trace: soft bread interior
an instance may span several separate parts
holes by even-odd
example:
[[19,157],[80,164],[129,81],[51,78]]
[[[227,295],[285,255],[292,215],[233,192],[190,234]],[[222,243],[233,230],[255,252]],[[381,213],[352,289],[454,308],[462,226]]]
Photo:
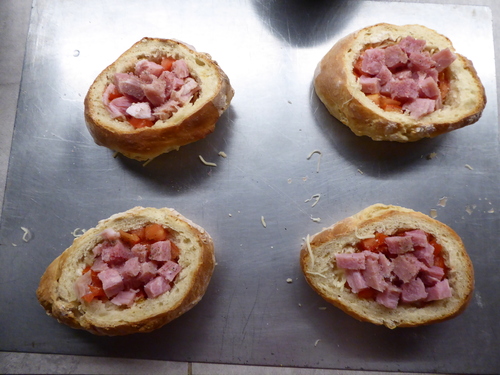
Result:
[[[304,245],[301,252],[301,265],[307,281],[324,299],[340,308],[358,319],[385,326],[390,328],[428,324],[449,318],[456,315],[464,309],[471,296],[473,285],[473,273],[472,264],[458,235],[447,226],[423,214],[401,207],[378,204],[369,207],[355,215],[344,220],[311,237]],[[375,237],[376,231],[388,235],[394,234],[401,229],[420,229],[434,236],[442,246],[445,263],[449,270],[447,274],[452,291],[452,297],[428,303],[422,307],[416,307],[409,305],[400,305],[395,309],[389,309],[372,300],[359,298],[346,287],[344,271],[335,267],[335,253],[356,252],[355,246],[363,239]]]

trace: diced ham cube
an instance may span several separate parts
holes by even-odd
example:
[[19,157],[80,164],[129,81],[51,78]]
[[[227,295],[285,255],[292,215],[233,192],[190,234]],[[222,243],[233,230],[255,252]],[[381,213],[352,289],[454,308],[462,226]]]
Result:
[[120,233],[111,228],[108,228],[101,232],[100,236],[105,240],[112,241],[114,241],[120,238]]
[[189,76],[189,69],[185,60],[181,59],[180,60],[176,60],[172,65],[172,72],[179,78],[185,78]]
[[143,88],[145,96],[151,103],[153,107],[157,107],[164,103],[167,97],[166,91],[167,87],[166,81],[162,79],[154,78],[151,83],[143,84]]
[[169,290],[170,290],[170,286],[165,280],[162,276],[159,276],[149,282],[144,286],[144,290],[149,298],[154,298],[164,293]]
[[102,282],[104,292],[109,299],[118,293],[123,290],[124,286],[123,280],[119,272],[115,269],[111,268],[106,270],[99,273],[98,277]]
[[159,64],[149,61],[145,59],[141,59],[136,63],[135,70],[135,75],[139,76],[144,72],[148,72],[153,75],[157,77],[159,77],[165,69]]
[[127,108],[126,113],[135,118],[140,119],[151,119],[152,116],[150,104],[147,102],[137,102],[139,103],[134,103],[129,107]]
[[412,54],[417,52],[421,52],[424,48],[426,44],[426,40],[415,39],[410,36],[408,36],[404,38],[398,44],[400,48],[408,54]]
[[137,275],[137,279],[143,283],[147,283],[148,282],[156,276],[157,271],[157,267],[154,263],[150,262],[144,262],[146,263],[141,263],[141,272],[140,270],[138,277]]
[[353,293],[357,293],[362,290],[368,288],[368,286],[365,281],[364,278],[359,270],[347,270],[346,273],[346,278],[347,282]]
[[162,261],[167,261],[171,259],[171,243],[168,239],[164,241],[158,241],[150,245],[150,253],[149,257],[151,260]]
[[145,262],[147,259],[149,252],[149,246],[144,244],[138,244],[134,245],[131,249],[131,252],[135,255],[133,256],[137,256],[140,262]]
[[394,267],[392,263],[383,253],[379,253],[378,256],[378,261],[381,273],[383,278],[389,278],[391,275],[392,271]]
[[378,78],[363,75],[359,78],[359,82],[361,85],[361,91],[366,94],[376,94],[380,92],[380,82]]
[[422,270],[419,276],[422,280],[423,281],[425,286],[427,287],[434,286],[435,284],[443,279],[445,273],[443,268],[436,266],[431,266],[433,267],[424,268],[426,269]]
[[389,252],[392,254],[402,254],[407,253],[413,250],[413,243],[411,237],[401,236],[394,236],[390,237],[385,237],[385,243],[387,244]]
[[418,98],[419,87],[417,82],[410,78],[405,78],[403,79],[394,79],[390,82],[391,86],[391,97],[394,99],[414,99]]
[[436,101],[432,99],[424,98],[417,98],[408,102],[403,105],[403,110],[408,111],[413,118],[418,119],[425,115],[432,113],[435,109],[436,105]]
[[365,270],[362,271],[363,278],[368,286],[376,290],[381,292],[385,290],[388,284],[384,279],[378,260],[378,254],[373,253],[372,256],[366,256],[366,263]]
[[390,309],[395,309],[398,305],[401,294],[401,289],[394,285],[390,284],[386,289],[384,292],[380,293],[377,294],[376,298],[376,302]]
[[392,79],[393,75],[391,71],[385,66],[383,66],[379,73],[376,76],[379,80],[381,86],[385,85]]
[[448,279],[443,279],[445,280],[440,281],[433,286],[426,289],[426,291],[428,295],[426,300],[428,301],[432,301],[439,300],[451,297],[452,295],[452,291],[449,285]]
[[394,267],[393,272],[399,279],[405,283],[409,282],[416,277],[420,270],[425,269],[425,265],[417,259],[412,253],[407,253],[402,255],[398,255],[392,262]]
[[126,279],[134,277],[138,275],[141,270],[141,265],[137,256],[134,257],[129,259],[124,263],[122,267],[120,267],[120,273],[123,279]]
[[115,297],[110,300],[113,304],[120,306],[125,306],[129,307],[133,305],[136,296],[137,290],[128,290],[126,291],[120,291]]
[[428,243],[427,236],[425,232],[421,230],[410,230],[412,231],[408,231],[403,235],[410,237],[412,240],[413,246],[418,247],[416,246],[420,246],[423,247],[428,245]]
[[114,245],[111,245],[107,247],[103,248],[101,256],[104,262],[105,262],[109,265],[118,265],[123,263],[127,260],[131,258],[133,255],[129,248],[125,245],[119,240],[117,240]]
[[100,272],[105,270],[109,268],[109,266],[103,261],[101,257],[96,257],[93,264],[91,267],[91,270],[95,272]]
[[385,63],[388,68],[394,68],[398,67],[407,63],[408,59],[408,57],[406,53],[397,45],[393,45],[388,47],[384,49],[385,55]]
[[108,111],[109,109],[110,114],[113,119],[123,117],[127,116],[126,115],[126,110],[129,106],[133,104],[133,99],[130,97],[125,95],[125,96],[118,97],[112,100],[107,107]]
[[372,48],[366,50],[363,55],[361,66],[361,70],[365,73],[372,75],[377,75],[381,70],[384,65],[385,67],[385,53],[383,49],[379,48]]
[[429,69],[435,66],[435,62],[427,52],[423,52],[423,53],[416,52],[411,54],[409,60],[409,66],[410,66],[412,70],[419,70],[421,71]]
[[137,77],[132,74],[124,73],[115,73],[115,83],[119,91],[123,94],[128,95],[138,100],[142,100],[145,96],[142,86],[143,82]]
[[424,246],[417,247],[413,253],[417,258],[419,260],[425,264],[426,266],[430,267],[434,265],[434,248],[432,245],[428,244]]
[[401,300],[408,303],[426,300],[428,292],[427,294],[424,284],[420,278],[416,278],[407,283],[404,283],[401,287],[402,292],[401,295]]
[[365,253],[339,253],[335,255],[336,263],[339,268],[360,270],[365,269]]
[[165,280],[170,282],[174,280],[178,273],[179,274],[182,269],[182,267],[178,264],[174,262],[169,260],[163,266],[158,269],[157,273],[165,278]]
[[456,60],[457,56],[448,48],[445,49],[440,51],[431,56],[433,57],[432,58],[435,62],[437,71],[440,72],[450,65]]

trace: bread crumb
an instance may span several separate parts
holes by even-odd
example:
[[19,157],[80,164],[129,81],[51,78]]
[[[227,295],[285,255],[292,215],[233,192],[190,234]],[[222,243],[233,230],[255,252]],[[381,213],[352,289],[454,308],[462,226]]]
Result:
[[201,162],[207,166],[216,167],[217,167],[217,164],[212,162],[208,162],[200,155],[198,155],[200,160],[201,160]]
[[486,212],[490,213],[494,213],[495,211],[492,207],[491,209]]
[[321,310],[325,310],[328,308],[326,307],[320,307],[317,309]]
[[426,156],[427,161],[428,160],[430,160],[436,157],[437,155],[436,151],[431,153]]
[[465,167],[470,170],[474,170],[473,169],[469,164],[465,164]]
[[312,217],[312,214],[311,216],[311,220],[314,222],[318,222],[317,223],[321,222],[321,218],[317,217],[319,218],[316,218]]
[[230,217],[232,217],[232,214],[230,213],[227,215]]
[[299,305],[297,306],[302,307],[302,304],[300,303],[297,304]]
[[357,169],[358,173],[360,173],[362,175],[365,173],[359,169]]
[[305,182],[306,180],[307,182],[308,177],[306,176],[301,179]]
[[287,278],[286,281],[288,283],[292,283],[293,281],[293,279],[291,278]]
[[12,242],[12,246],[17,247],[17,244],[13,243]]
[[287,180],[288,184],[291,184],[292,183],[292,179],[290,178]]
[[315,341],[314,346],[316,347],[321,340],[319,339]]
[[320,163],[322,155],[321,151],[317,150],[313,150],[308,156],[307,159],[308,161],[312,156],[313,154],[317,154],[319,155],[318,160],[316,172],[318,173],[320,169]]
[[147,166],[150,162],[154,160],[154,158],[150,158],[152,159],[149,159],[141,165],[144,167]]
[[261,222],[264,228],[268,227],[267,226],[267,224],[266,224],[264,216],[261,216]]
[[437,205],[443,207],[445,207],[448,199],[447,197],[442,197],[439,201]]
[[470,215],[471,215],[477,206],[475,204],[473,205],[467,205],[465,211]]
[[21,227],[21,229],[24,233],[22,237],[22,240],[25,242],[29,242],[31,240],[32,236],[32,235],[29,229],[24,227]]
[[432,218],[436,218],[437,216],[437,210],[435,209],[431,209],[430,212],[430,217]]
[[221,151],[217,154],[220,156],[224,158],[228,157],[227,156],[227,154],[223,151]]

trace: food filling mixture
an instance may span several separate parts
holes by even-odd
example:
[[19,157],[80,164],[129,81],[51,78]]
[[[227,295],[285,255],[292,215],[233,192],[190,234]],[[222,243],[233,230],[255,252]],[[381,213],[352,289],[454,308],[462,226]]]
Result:
[[133,72],[125,73],[115,73],[114,82],[108,85],[103,95],[103,102],[113,119],[123,119],[127,121],[135,128],[152,127],[157,120],[166,120],[186,104],[195,100],[200,87],[197,82],[190,74],[186,61],[182,59],[177,60],[169,57],[164,57],[160,64],[144,59],[138,61]]
[[79,298],[84,301],[90,302],[96,299],[104,302],[109,301],[116,305],[130,307],[136,300],[157,297],[168,291],[173,287],[176,277],[182,269],[178,263],[179,257],[179,250],[175,244],[168,239],[169,235],[168,231],[158,224],[149,224],[143,228],[127,232],[110,229],[104,230],[101,235],[104,240],[92,250],[95,257],[93,264],[85,268],[82,275],[76,281],[76,288]]
[[365,239],[356,245],[358,252],[352,253],[341,253],[334,255],[337,267],[345,270],[346,284],[350,290],[361,298],[372,299],[390,309],[395,309],[400,303],[421,306],[428,302],[451,297],[452,293],[446,274],[447,270],[442,253],[442,246],[438,244],[433,236],[421,230],[406,230],[390,236],[377,232],[374,238]]
[[449,90],[449,81],[445,69],[453,63],[457,56],[447,48],[443,50],[433,53],[425,50],[426,41],[407,36],[396,44],[392,46],[371,48],[364,51],[354,66],[354,72],[357,77],[364,93],[381,108],[387,111],[407,113],[414,119],[418,119],[443,107],[444,100]]

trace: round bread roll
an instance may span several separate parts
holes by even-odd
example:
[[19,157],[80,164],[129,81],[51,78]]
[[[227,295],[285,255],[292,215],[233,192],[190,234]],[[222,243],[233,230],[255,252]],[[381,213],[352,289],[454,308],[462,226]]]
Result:
[[[84,103],[85,108],[84,113],[87,126],[96,143],[121,153],[130,158],[138,160],[147,160],[203,138],[214,131],[216,122],[229,105],[234,94],[234,91],[227,76],[209,54],[196,52],[193,47],[174,40],[151,38],[143,38],[124,53],[95,79],[86,96]],[[174,112],[171,117],[148,115],[141,111],[139,117],[150,119],[154,126],[134,127],[122,116],[115,117],[110,112],[103,100],[103,96],[110,83],[116,83],[116,73],[133,73],[139,60],[147,60],[157,64],[161,63],[163,58],[171,58],[185,61],[189,70],[190,77],[194,79],[199,87],[190,100],[179,108],[173,103]],[[179,96],[183,95],[180,89],[176,89]],[[130,98],[134,101],[141,102],[147,101]],[[159,99],[154,95],[153,101]],[[156,108],[151,108],[153,114]]]
[[[455,53],[451,41],[446,37],[426,27],[418,25],[409,25],[399,26],[383,23],[367,27],[346,36],[338,41],[318,64],[314,76],[315,91],[330,113],[347,126],[358,136],[367,136],[377,141],[386,141],[409,142],[432,137],[475,123],[479,119],[486,104],[485,90],[470,60],[459,54]],[[391,79],[404,77],[399,70],[408,70],[418,84],[411,89],[418,92],[418,100],[408,92],[399,93],[389,92],[391,82],[386,86],[387,77],[374,69],[372,77],[368,74],[365,87],[356,71],[362,55],[369,49],[379,48],[384,49],[394,46],[407,37],[425,41],[425,47],[421,52],[432,60],[436,53],[447,49],[456,55],[456,60],[441,71],[427,74],[416,71],[420,63],[428,64],[424,61],[418,61],[408,53],[404,59],[408,59],[405,64],[394,65],[386,59],[391,72]],[[422,92],[422,79],[432,76],[439,86],[440,93]],[[380,91],[393,100],[398,95],[399,105],[380,106],[377,84],[381,86]],[[413,107],[419,100],[423,106],[430,105],[429,109]],[[436,99],[434,103],[421,98]],[[440,70],[439,63],[432,67]],[[415,117],[410,113],[415,108]]]
[[[99,222],[95,228],[90,229],[74,240],[73,244],[50,264],[41,278],[37,292],[37,298],[48,314],[63,323],[73,328],[86,330],[94,334],[111,336],[153,331],[178,317],[192,308],[201,300],[207,288],[215,266],[214,249],[212,239],[205,230],[184,217],[173,209],[135,207],[125,212],[119,213]],[[169,233],[169,240],[178,250],[176,263],[181,267],[173,282],[171,289],[153,298],[139,298],[130,306],[114,304],[110,299],[94,299],[88,302],[79,296],[76,282],[97,259],[96,246],[103,242],[103,233],[136,230],[152,224],[159,224]]]
[[[460,238],[451,228],[421,213],[401,207],[375,204],[350,217],[343,220],[307,239],[301,250],[300,257],[301,268],[309,285],[324,299],[358,320],[385,326],[389,328],[420,326],[447,320],[463,312],[471,298],[474,285],[474,275],[472,263]],[[403,293],[398,295],[397,306],[386,307],[378,298],[384,294],[370,287],[361,291],[354,290],[354,284],[348,276],[349,271],[353,276],[356,271],[340,267],[338,263],[343,254],[355,254],[353,257],[368,253],[362,252],[359,245],[365,241],[375,241],[375,236],[398,236],[404,231],[419,230],[434,238],[438,245],[443,263],[444,277],[441,284],[448,284],[450,295],[442,299],[428,300],[421,296],[419,301],[402,301]],[[426,267],[421,264],[417,275],[401,275],[401,268],[396,269],[396,258],[409,259],[412,255],[405,254],[393,255],[391,259],[392,272],[381,281],[388,290],[398,289],[403,291],[406,287],[399,277],[409,278],[405,280],[406,285],[419,282]],[[368,259],[359,273],[368,281]],[[380,256],[372,249],[367,257]],[[431,291],[425,286],[426,295],[430,296]],[[372,293],[361,295],[371,290]]]

